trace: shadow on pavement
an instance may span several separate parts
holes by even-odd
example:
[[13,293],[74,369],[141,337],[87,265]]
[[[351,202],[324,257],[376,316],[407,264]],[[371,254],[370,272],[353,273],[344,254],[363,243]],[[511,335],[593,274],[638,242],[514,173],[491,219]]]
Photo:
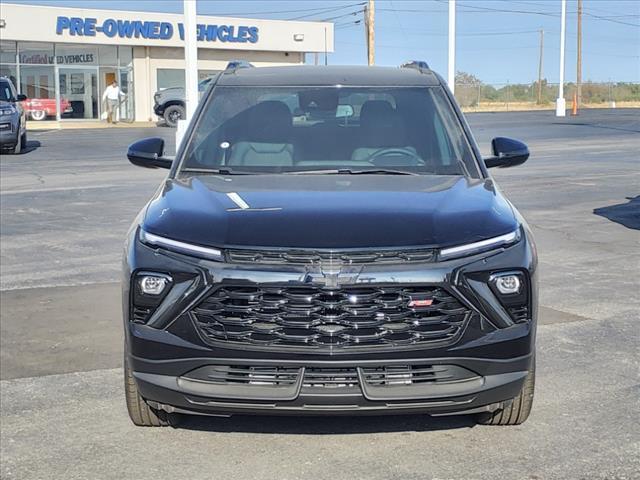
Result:
[[185,415],[181,415],[176,426],[181,429],[215,432],[231,432],[298,435],[342,435],[397,432],[422,432],[474,427],[476,423],[473,416],[467,415],[444,417],[431,417],[427,415],[365,416],[255,416],[209,417]]
[[41,147],[41,143],[38,141],[33,141],[29,140],[27,143],[26,147],[22,150],[21,154],[24,154],[29,153],[36,150],[37,148]]
[[633,229],[640,230],[640,195],[635,197],[627,197],[628,202],[626,203],[608,206],[594,209],[593,213],[604,217],[612,221],[620,224],[628,228]]

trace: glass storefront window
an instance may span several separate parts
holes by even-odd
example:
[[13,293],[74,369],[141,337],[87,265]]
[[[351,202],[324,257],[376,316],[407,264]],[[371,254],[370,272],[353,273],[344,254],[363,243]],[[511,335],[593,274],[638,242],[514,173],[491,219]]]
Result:
[[93,65],[98,65],[98,47],[96,46],[64,44],[56,44],[56,61],[58,65],[72,65],[76,66]]
[[132,67],[133,61],[133,48],[129,47],[119,46],[118,49],[119,63],[120,67]]
[[98,57],[99,65],[104,66],[118,66],[117,52],[117,48],[114,46],[98,46]]
[[17,69],[16,65],[0,64],[0,76],[4,76],[9,78],[12,82],[18,91],[20,91],[20,87],[17,80]]
[[94,68],[70,67],[63,66],[59,68],[59,78],[61,103],[67,104],[68,103],[71,109],[70,116],[73,118],[98,119],[99,106],[100,98],[98,93],[97,70]]
[[47,43],[25,42],[18,42],[19,59],[19,63],[24,64],[54,64],[54,53],[53,44]]
[[[10,77],[19,92],[26,95],[28,99],[24,104],[26,111],[32,120],[54,119],[59,108],[60,118],[74,118],[97,119],[105,109],[102,103],[102,93],[113,80],[119,81],[122,91],[126,94],[119,109],[119,119],[134,120],[133,61],[133,48],[120,46],[76,44],[58,44],[39,42],[18,42],[1,40],[0,45],[0,75]],[[59,86],[59,106],[56,100],[56,79]],[[184,71],[177,70],[181,75],[184,86]]]
[[44,66],[26,65],[20,67],[20,92],[28,97],[27,101],[23,103],[28,116],[35,120],[42,120],[53,117],[55,118],[57,109],[55,95],[55,70],[53,66]]
[[16,63],[16,42],[12,41],[8,41],[0,40],[0,63]]
[[185,87],[185,71],[182,69],[157,69],[157,89],[160,90],[173,87]]

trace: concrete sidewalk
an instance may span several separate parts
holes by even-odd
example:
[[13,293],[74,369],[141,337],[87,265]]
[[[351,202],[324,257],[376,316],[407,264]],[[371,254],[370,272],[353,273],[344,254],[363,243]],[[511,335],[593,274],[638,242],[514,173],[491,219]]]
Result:
[[48,121],[37,121],[27,120],[27,131],[65,129],[88,129],[111,128],[149,128],[161,126],[160,122],[154,122],[150,121],[146,122],[120,122],[116,124],[110,124],[105,121],[91,120],[84,121],[82,120]]

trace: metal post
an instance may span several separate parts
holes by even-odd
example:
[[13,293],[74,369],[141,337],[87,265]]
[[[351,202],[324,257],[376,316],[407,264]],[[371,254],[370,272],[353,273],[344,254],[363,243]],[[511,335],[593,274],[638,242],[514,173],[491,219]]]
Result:
[[563,91],[564,85],[565,45],[566,12],[566,0],[561,0],[561,24],[560,47],[560,69],[559,90],[558,97],[556,101],[556,116],[563,117],[566,115],[566,104]]
[[198,103],[198,87],[197,58],[197,33],[196,4],[196,0],[184,0],[184,11],[185,59],[185,82],[186,104],[186,121],[190,121],[194,114]]
[[455,93],[455,35],[456,21],[455,17],[456,11],[456,7],[455,0],[449,0],[448,27],[448,86],[452,93]]
[[576,74],[576,108],[580,108],[581,104],[582,92],[582,0],[577,0],[577,61],[576,65],[577,69]]
[[477,98],[476,111],[480,110],[479,109],[480,102],[481,98],[481,83],[478,83],[478,93]]
[[184,48],[185,70],[185,90],[186,118],[183,120],[178,120],[176,132],[176,151],[178,151],[189,123],[193,117],[199,100],[198,89],[197,54],[197,29],[196,6],[196,0],[183,0],[184,28]]

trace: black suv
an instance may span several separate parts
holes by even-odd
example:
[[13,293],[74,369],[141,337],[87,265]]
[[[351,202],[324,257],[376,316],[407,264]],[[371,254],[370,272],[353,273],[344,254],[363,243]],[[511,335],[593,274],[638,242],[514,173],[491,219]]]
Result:
[[123,277],[126,400],[134,424],[164,426],[178,413],[226,415],[246,413],[323,415],[420,412],[433,415],[476,414],[481,424],[516,425],[527,419],[533,401],[537,305],[536,252],[529,228],[487,172],[487,167],[507,167],[523,163],[530,155],[524,143],[504,138],[493,139],[493,157],[483,159],[453,97],[438,74],[423,68],[337,67],[232,68],[218,75],[205,93],[175,159],[163,157],[163,139],[148,138],[129,146],[128,159],[138,166],[170,169],[168,176],[132,225],[126,244]]

